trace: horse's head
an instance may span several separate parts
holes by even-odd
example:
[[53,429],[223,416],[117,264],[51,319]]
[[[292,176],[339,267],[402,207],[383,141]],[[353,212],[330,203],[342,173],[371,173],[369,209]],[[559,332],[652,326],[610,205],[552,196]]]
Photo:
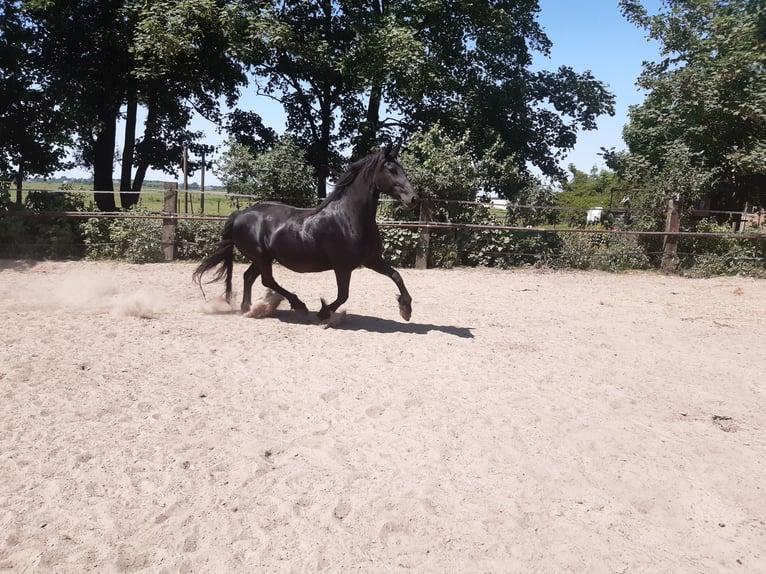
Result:
[[388,195],[399,201],[403,208],[410,210],[414,208],[418,202],[418,196],[408,179],[401,164],[396,160],[399,150],[399,146],[393,149],[389,146],[382,151],[378,166],[375,171],[374,180],[374,185],[379,191]]

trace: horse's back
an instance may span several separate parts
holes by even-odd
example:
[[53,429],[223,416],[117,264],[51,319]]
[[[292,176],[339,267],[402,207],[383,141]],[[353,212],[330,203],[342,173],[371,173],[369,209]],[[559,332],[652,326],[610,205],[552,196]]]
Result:
[[240,212],[235,219],[232,236],[236,246],[245,256],[254,261],[264,258],[277,261],[294,271],[303,272],[323,271],[331,268],[321,245],[317,243],[316,238],[306,232],[306,220],[315,210],[290,206],[285,204],[268,202],[256,205]]

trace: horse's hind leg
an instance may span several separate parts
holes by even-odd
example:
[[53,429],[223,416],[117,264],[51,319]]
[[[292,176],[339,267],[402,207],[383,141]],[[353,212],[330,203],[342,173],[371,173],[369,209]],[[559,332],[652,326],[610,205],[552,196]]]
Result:
[[250,310],[252,293],[252,286],[259,275],[260,271],[256,264],[252,263],[247,269],[244,274],[244,282],[243,299],[241,305],[241,311],[244,313]]
[[263,264],[260,269],[261,273],[261,279],[263,286],[271,289],[287,299],[290,304],[292,309],[301,312],[307,312],[307,307],[295,294],[286,290],[276,282],[273,276],[271,262]]
[[393,267],[380,257],[364,263],[364,266],[372,270],[387,276],[396,284],[400,292],[398,299],[400,315],[404,320],[409,321],[412,313],[412,298],[406,288],[401,276]]

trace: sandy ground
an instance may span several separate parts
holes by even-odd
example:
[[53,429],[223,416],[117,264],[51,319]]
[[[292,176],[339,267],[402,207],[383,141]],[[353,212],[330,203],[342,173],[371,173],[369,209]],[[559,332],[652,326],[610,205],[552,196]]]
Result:
[[[191,280],[192,264],[138,266],[114,263],[32,263],[0,261],[0,572],[321,572],[685,572],[766,572],[766,283],[740,278],[693,280],[658,275],[471,270],[401,271],[414,299],[412,322],[400,320],[391,281],[368,271],[355,271],[344,325],[327,330],[285,309],[266,319],[249,319],[211,299],[222,287],[209,285],[207,304]],[[277,269],[277,277],[317,311],[320,296],[335,296],[332,274],[300,275]]]

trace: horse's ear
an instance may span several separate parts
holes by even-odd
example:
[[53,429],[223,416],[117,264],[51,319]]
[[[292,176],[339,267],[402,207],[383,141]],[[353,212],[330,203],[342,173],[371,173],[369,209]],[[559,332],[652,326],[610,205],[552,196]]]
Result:
[[396,159],[400,152],[402,148],[402,144],[391,145],[393,144],[388,143],[384,149],[383,147],[383,152],[388,159]]

